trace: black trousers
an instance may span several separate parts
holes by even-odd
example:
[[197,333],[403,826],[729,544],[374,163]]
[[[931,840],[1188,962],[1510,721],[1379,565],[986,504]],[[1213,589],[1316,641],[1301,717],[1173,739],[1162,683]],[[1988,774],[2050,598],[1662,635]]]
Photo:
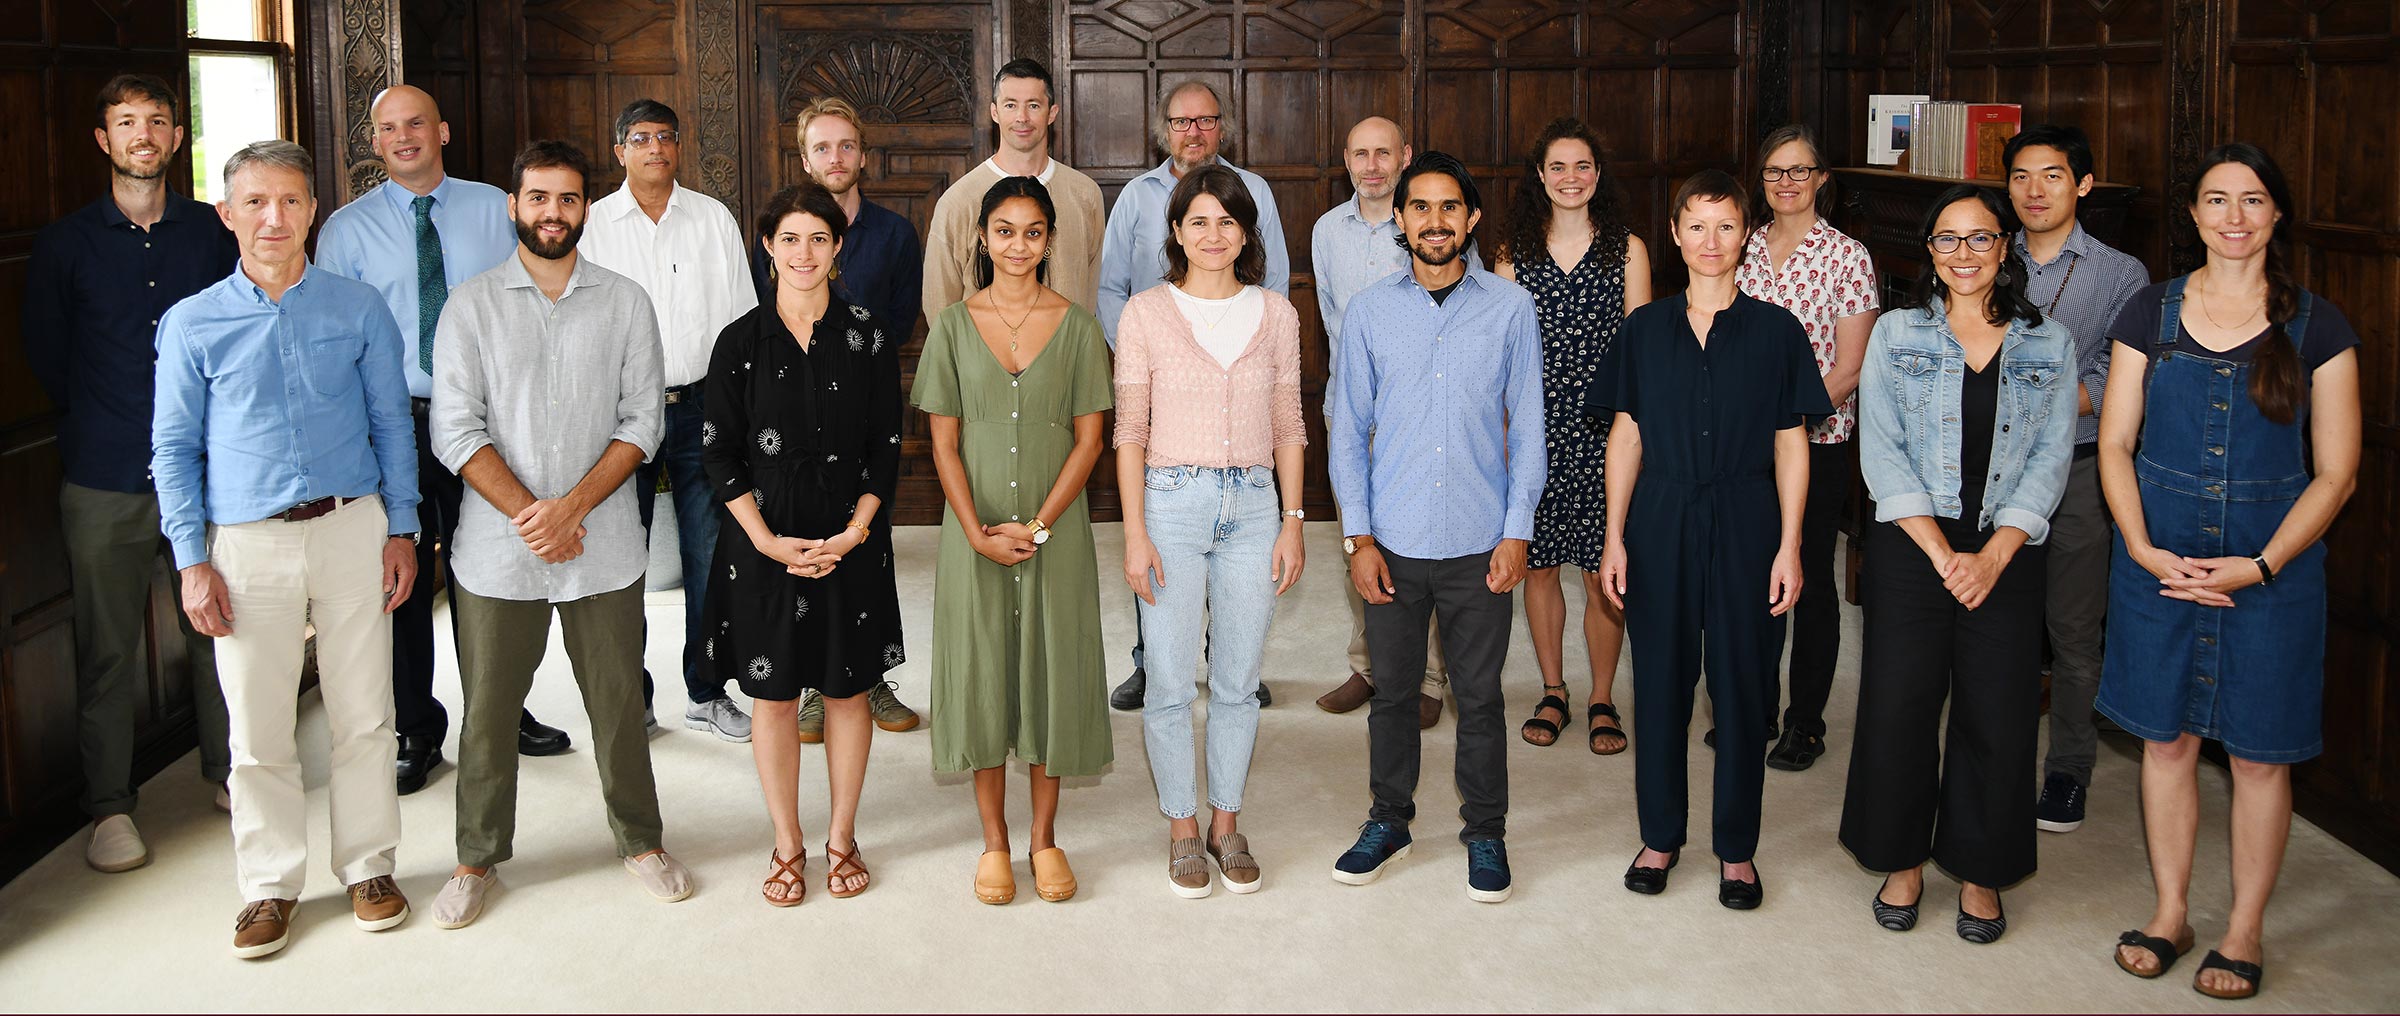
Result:
[[1799,550],[1803,573],[1803,590],[1793,612],[1788,683],[1788,705],[1783,714],[1784,728],[1819,737],[1826,733],[1824,711],[1832,688],[1841,639],[1840,597],[1836,582],[1839,525],[1846,511],[1857,468],[1854,442],[1810,445],[1810,480],[1806,495]]
[[[420,538],[416,547],[417,576],[407,600],[392,612],[392,675],[396,734],[402,737],[432,737],[439,743],[447,733],[447,711],[433,693],[433,678],[436,660],[433,625],[438,575],[448,575],[451,542],[458,521],[463,495],[463,480],[443,466],[431,449],[426,403],[413,399],[418,460]],[[456,646],[457,618],[455,608],[451,614],[451,632]]]
[[[1969,612],[1947,592],[1928,558],[1896,524],[1874,525],[1862,578],[1865,609],[1860,701],[1840,832],[1841,841],[1864,867],[1881,873],[1913,868],[1930,859],[1959,879],[1994,888],[2016,883],[2036,871],[2035,774],[2046,570],[2042,546],[2025,546],[2015,555],[1980,608]],[[1945,699],[1949,707],[1946,734],[1942,727]]]
[[1439,620],[1459,719],[1453,778],[1461,798],[1462,842],[1504,838],[1507,807],[1506,718],[1500,677],[1514,620],[1511,595],[1491,592],[1486,584],[1490,555],[1479,554],[1443,560],[1414,559],[1382,551],[1396,592],[1391,603],[1365,605],[1366,640],[1376,679],[1369,718],[1371,819],[1406,824],[1415,816],[1414,794],[1419,780],[1421,745],[1419,703],[1426,670],[1425,635],[1429,621]]

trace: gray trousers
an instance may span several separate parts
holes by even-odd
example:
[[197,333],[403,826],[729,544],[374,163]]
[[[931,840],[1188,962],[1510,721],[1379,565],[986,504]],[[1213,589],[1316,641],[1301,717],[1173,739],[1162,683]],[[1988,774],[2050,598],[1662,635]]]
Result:
[[[133,772],[137,714],[148,693],[146,620],[155,559],[166,551],[155,494],[106,491],[63,483],[58,500],[73,588],[80,748],[85,788],[81,807],[94,819],[133,812],[136,800]],[[218,680],[212,641],[194,632],[179,608],[176,623],[188,653],[203,779],[221,783],[230,774],[227,710]]]
[[459,665],[465,703],[460,743],[455,839],[459,864],[476,867],[495,865],[512,858],[519,762],[517,744],[520,715],[547,646],[551,614],[555,608],[575,679],[591,724],[603,799],[619,856],[631,856],[662,848],[662,826],[644,720],[642,689],[643,583],[638,579],[625,588],[562,603],[500,599],[478,595],[461,585],[454,588]]
[[1426,679],[1425,637],[1429,625],[1438,618],[1459,717],[1453,778],[1461,798],[1462,841],[1503,839],[1508,801],[1505,721],[1501,677],[1514,619],[1512,596],[1491,592],[1485,583],[1491,556],[1479,554],[1444,560],[1416,559],[1382,551],[1395,591],[1392,603],[1366,605],[1366,637],[1377,676],[1369,715],[1371,819],[1408,824],[1415,816],[1414,794],[1419,780],[1421,737],[1418,702]]
[[2102,671],[2104,625],[2108,596],[2112,526],[2098,480],[2096,455],[2073,460],[2064,494],[2052,518],[2047,544],[2046,626],[2053,653],[2049,712],[2050,720],[2046,773],[2063,773],[2089,787],[2097,744],[2094,702]]

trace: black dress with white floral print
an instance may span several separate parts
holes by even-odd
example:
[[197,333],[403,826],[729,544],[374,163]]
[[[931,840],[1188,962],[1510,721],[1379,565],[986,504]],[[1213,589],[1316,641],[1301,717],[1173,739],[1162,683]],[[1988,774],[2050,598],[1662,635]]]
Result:
[[818,323],[804,351],[768,303],[726,327],[715,345],[707,384],[702,458],[720,503],[751,497],[773,534],[815,540],[842,534],[860,496],[872,493],[883,501],[866,541],[846,555],[828,578],[802,578],[757,550],[742,527],[728,517],[720,527],[705,613],[703,655],[717,677],[734,679],[752,698],[784,701],[812,688],[841,699],[866,691],[905,659],[888,519],[899,466],[903,399],[897,351],[903,337],[888,336],[867,310],[837,303]]
[[1534,298],[1542,342],[1548,475],[1535,515],[1528,567],[1546,568],[1569,564],[1593,573],[1599,570],[1605,544],[1606,513],[1603,471],[1608,433],[1608,423],[1585,418],[1585,397],[1625,316],[1623,263],[1603,264],[1602,247],[1596,240],[1570,272],[1562,271],[1545,249],[1533,251],[1517,268],[1517,280]]

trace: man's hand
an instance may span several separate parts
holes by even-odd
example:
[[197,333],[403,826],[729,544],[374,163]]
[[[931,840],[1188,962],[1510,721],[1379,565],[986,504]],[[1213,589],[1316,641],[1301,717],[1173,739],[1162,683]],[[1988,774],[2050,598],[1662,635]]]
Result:
[[219,638],[231,635],[233,618],[228,590],[221,576],[211,563],[205,561],[180,570],[181,600],[186,614],[195,631],[208,637]]
[[1392,583],[1386,563],[1378,548],[1371,544],[1360,544],[1350,558],[1350,573],[1355,591],[1369,604],[1387,604],[1393,601],[1396,590]]
[[580,542],[587,532],[581,523],[584,513],[570,506],[562,499],[542,499],[533,502],[510,519],[531,552],[547,563],[563,563],[581,554]]
[[408,599],[417,573],[416,550],[414,541],[406,536],[394,536],[387,539],[382,552],[382,567],[383,587],[386,597],[384,613],[389,614]]
[[1487,577],[1487,588],[1494,593],[1505,594],[1510,592],[1525,579],[1529,541],[1517,539],[1502,539],[1492,552]]

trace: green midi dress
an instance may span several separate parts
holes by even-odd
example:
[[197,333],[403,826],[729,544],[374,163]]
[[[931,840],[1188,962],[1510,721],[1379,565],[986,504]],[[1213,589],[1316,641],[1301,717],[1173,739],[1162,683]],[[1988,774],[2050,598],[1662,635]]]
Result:
[[[1010,753],[1030,764],[1047,765],[1050,776],[1093,776],[1114,760],[1099,612],[1099,574],[1086,500],[1080,493],[1061,518],[1046,520],[1053,534],[1029,560],[1012,567],[993,562],[971,548],[952,510],[945,508],[936,575],[931,711],[933,764],[938,771],[968,771],[1005,765]],[[1073,448],[1074,417],[1104,411],[1113,405],[1112,374],[1101,326],[1087,310],[1071,308],[1041,354],[1015,376],[1006,371],[985,344],[963,302],[941,311],[931,326],[916,368],[912,401],[923,412],[960,419],[960,454],[980,524],[1029,521],[1043,504]]]

